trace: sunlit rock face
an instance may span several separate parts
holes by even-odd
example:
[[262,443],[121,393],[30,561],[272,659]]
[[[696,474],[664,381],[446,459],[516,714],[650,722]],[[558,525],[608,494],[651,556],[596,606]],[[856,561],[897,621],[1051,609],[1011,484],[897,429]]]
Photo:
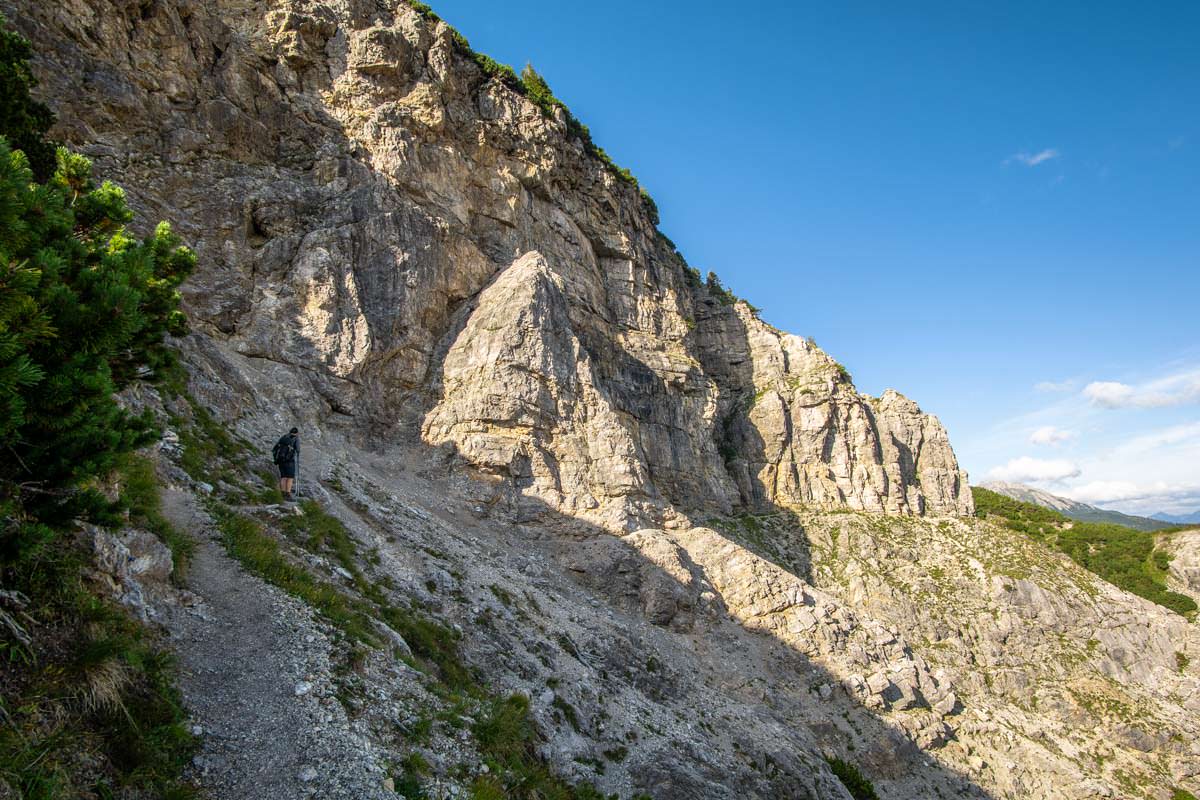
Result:
[[673,246],[657,232],[640,193],[587,151],[566,125],[482,70],[455,42],[450,28],[403,5],[350,2],[155,4],[120,12],[88,0],[42,6],[20,15],[35,40],[51,43],[57,68],[46,71],[42,89],[57,101],[60,135],[93,157],[101,174],[120,174],[143,221],[170,218],[200,255],[200,270],[187,286],[186,305],[198,329],[229,355],[275,362],[321,398],[306,413],[352,426],[382,441],[418,432],[431,443],[450,443],[471,463],[505,474],[551,506],[623,530],[668,520],[678,511],[800,505],[906,514],[967,515],[971,499],[942,426],[894,392],[876,401],[859,395],[835,361],[803,339],[781,333],[690,277]]

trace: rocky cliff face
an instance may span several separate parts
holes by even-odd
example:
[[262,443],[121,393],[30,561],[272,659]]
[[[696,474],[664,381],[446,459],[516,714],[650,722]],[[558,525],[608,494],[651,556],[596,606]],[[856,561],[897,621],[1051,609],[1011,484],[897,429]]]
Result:
[[200,272],[187,289],[186,304],[207,347],[240,366],[264,360],[280,365],[309,398],[301,412],[322,425],[341,423],[384,441],[418,430],[430,443],[450,443],[472,464],[504,474],[552,507],[622,530],[669,521],[677,511],[796,505],[919,514],[967,514],[972,502],[942,426],[893,391],[876,401],[858,394],[839,365],[813,345],[763,324],[744,304],[729,305],[690,277],[674,248],[657,231],[638,192],[590,153],[566,125],[478,67],[445,23],[427,18],[402,3],[334,2],[101,4],[78,0],[14,12],[56,68],[42,70],[45,95],[57,101],[61,136],[95,158],[101,174],[121,176],[144,220],[171,218],[200,253]]
[[[888,798],[1168,798],[1174,785],[1197,789],[1200,640],[1195,624],[1109,586],[1014,532],[971,519],[972,499],[941,424],[898,393],[860,396],[842,366],[810,341],[780,332],[696,279],[655,226],[640,194],[586,149],[563,115],[549,115],[481,67],[446,24],[393,0],[181,0],[0,2],[35,46],[43,95],[59,114],[58,135],[128,188],[141,227],[168,217],[201,258],[184,298],[196,331],[182,342],[193,394],[239,434],[266,443],[295,420],[306,428],[306,484],[351,531],[365,581],[462,629],[468,657],[495,685],[532,696],[546,756],[563,774],[594,779],[607,791],[681,798],[847,797],[824,764],[833,755],[861,763]],[[358,680],[374,700],[349,714],[306,711],[370,744],[348,746],[374,775],[413,744],[395,741],[396,726],[442,701],[403,663],[373,650]],[[481,768],[456,730],[434,734],[440,777]],[[345,581],[329,562],[281,537],[277,543],[293,560]],[[227,753],[225,785],[253,795],[253,769]],[[242,585],[213,557],[210,586]],[[213,491],[167,465],[181,486]],[[167,421],[187,419],[181,405],[163,412]],[[261,512],[268,529],[285,512]],[[337,693],[322,672],[324,699]]]

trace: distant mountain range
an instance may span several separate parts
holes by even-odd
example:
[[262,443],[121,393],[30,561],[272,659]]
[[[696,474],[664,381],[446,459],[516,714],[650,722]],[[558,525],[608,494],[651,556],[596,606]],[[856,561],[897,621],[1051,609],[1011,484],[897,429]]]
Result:
[[1200,509],[1192,512],[1183,514],[1170,514],[1163,512],[1159,512],[1151,515],[1151,519],[1163,521],[1172,524],[1200,524]]
[[982,487],[1019,501],[1030,503],[1054,510],[1072,519],[1083,521],[1112,523],[1146,531],[1158,530],[1172,525],[1200,521],[1200,513],[1178,517],[1165,514],[1156,514],[1153,518],[1130,515],[1115,511],[1107,510],[1059,496],[1023,484],[998,481],[983,482]]

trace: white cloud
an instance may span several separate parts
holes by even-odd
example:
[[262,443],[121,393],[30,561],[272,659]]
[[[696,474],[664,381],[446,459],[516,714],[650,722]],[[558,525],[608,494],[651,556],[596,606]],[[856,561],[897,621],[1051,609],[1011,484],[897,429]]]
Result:
[[1122,456],[1141,453],[1154,453],[1164,448],[1184,444],[1200,444],[1200,422],[1178,425],[1134,437],[1116,448],[1116,452]]
[[1161,511],[1172,513],[1190,512],[1200,509],[1200,484],[1182,484],[1163,482],[1142,483],[1120,480],[1107,481],[1096,481],[1069,488],[1064,492],[1072,499],[1103,506],[1117,504],[1128,513],[1152,514]]
[[1083,391],[1083,395],[1096,405],[1108,408],[1118,408],[1131,405],[1136,392],[1132,386],[1118,382],[1107,381],[1089,383]]
[[1132,385],[1114,381],[1102,381],[1089,383],[1081,394],[1094,405],[1109,409],[1134,407],[1151,408],[1181,405],[1200,402],[1200,371],[1191,371],[1174,375],[1137,385]]
[[[1060,374],[1048,373],[1050,380],[1027,389],[1031,411],[999,421],[981,435],[953,439],[961,461],[977,480],[993,479],[1026,482],[1064,496],[1133,514],[1178,513],[1200,510],[1200,375],[1200,362],[1194,349],[1157,369],[1144,363],[1135,378],[1123,373],[1096,375],[1096,383],[1088,385],[1089,379],[1070,381]],[[1055,432],[1075,432],[1075,439],[1056,442]]]
[[1092,503],[1124,501],[1144,496],[1147,492],[1135,483],[1128,481],[1112,480],[1114,481],[1095,481],[1066,489],[1072,499]]
[[1009,461],[1005,465],[994,468],[987,473],[987,478],[1012,482],[1051,482],[1060,481],[1079,476],[1082,472],[1074,462],[1063,459],[1040,459],[1024,456]]
[[1062,487],[1061,494],[1128,513],[1146,515],[1161,511],[1172,513],[1192,512],[1200,508],[1200,478],[1196,466],[1200,461],[1200,421],[1193,420],[1142,431],[1115,442],[1109,447],[1087,456],[1080,463],[1088,479],[1077,486]]
[[1038,428],[1032,432],[1029,438],[1030,443],[1037,445],[1045,445],[1054,446],[1070,440],[1077,436],[1075,431],[1061,429],[1051,425],[1047,425]]
[[1032,154],[1025,152],[1016,153],[1005,160],[1004,164],[1019,163],[1028,167],[1033,167],[1048,161],[1058,158],[1061,153],[1056,149],[1048,148]]
[[[1156,369],[1151,365],[1140,365],[1146,371],[1131,380],[1126,374],[1096,375],[1098,381],[1088,386],[1088,379],[1071,381],[1050,372],[1048,382],[1031,386],[1027,396],[1031,411],[999,421],[982,435],[952,439],[961,461],[977,480],[1003,480],[1030,483],[1053,493],[1136,515],[1151,515],[1155,512],[1179,513],[1200,510],[1200,362],[1194,349],[1182,357]],[[1064,440],[1057,434],[1075,432],[1074,439]]]

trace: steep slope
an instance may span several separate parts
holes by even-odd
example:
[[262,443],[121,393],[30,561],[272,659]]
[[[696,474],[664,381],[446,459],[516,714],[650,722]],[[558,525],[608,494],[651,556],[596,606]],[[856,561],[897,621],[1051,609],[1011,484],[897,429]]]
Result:
[[[215,493],[260,527],[292,562],[361,604],[379,592],[462,634],[464,656],[499,693],[518,692],[532,698],[531,714],[547,738],[540,751],[559,773],[625,797],[642,792],[656,798],[844,798],[824,764],[830,755],[861,765],[885,798],[1169,798],[1174,788],[1195,786],[1200,764],[1200,631],[1181,616],[1117,589],[1017,531],[975,519],[936,519],[806,511],[708,518],[702,526],[639,530],[621,537],[546,508],[532,515],[528,497],[456,470],[443,454],[419,449],[368,455],[336,434],[321,432],[305,449],[310,495],[344,527],[346,539],[334,548],[294,534],[281,508],[246,503],[254,479],[243,455],[228,452],[210,466],[225,476]],[[487,710],[377,650],[344,646],[329,661],[363,659],[309,679],[345,705],[318,739],[348,737],[369,755],[364,774],[380,776],[415,752],[431,764],[429,779],[464,791],[489,759],[457,732],[457,717]],[[255,414],[242,417],[238,427],[251,440],[272,441],[271,418]],[[364,776],[320,764],[319,785],[360,783]],[[216,727],[201,760],[230,757],[224,727]],[[295,648],[328,647],[328,635]],[[203,723],[227,726],[228,711]],[[257,715],[271,706],[249,703]]]
[[[222,518],[253,526],[296,569],[344,600],[321,604],[328,629],[319,633],[294,610],[274,635],[289,656],[274,692],[291,696],[295,680],[310,682],[328,711],[311,738],[319,752],[354,746],[359,763],[301,760],[293,748],[268,748],[286,775],[253,770],[260,743],[243,740],[240,728],[270,726],[276,698],[231,709],[225,681],[210,698],[201,679],[184,682],[205,729],[202,782],[246,788],[295,784],[301,763],[315,767],[305,785],[339,799],[389,774],[400,780],[397,764],[415,764],[437,790],[465,792],[496,763],[462,727],[489,714],[488,706],[446,682],[444,669],[423,663],[432,646],[425,638],[390,639],[422,661],[354,643],[361,624],[405,627],[404,614],[417,613],[445,635],[458,629],[465,664],[483,674],[496,694],[521,693],[546,740],[538,749],[559,774],[623,797],[644,793],[656,798],[845,798],[824,763],[831,755],[860,765],[884,797],[1073,798],[1119,797],[1168,798],[1173,788],[1195,786],[1200,757],[1199,631],[1182,617],[1112,587],[1018,532],[983,521],[804,511],[706,518],[707,526],[641,530],[621,536],[546,509],[530,515],[529,498],[466,475],[434,450],[366,454],[338,435],[324,432],[307,442],[308,493],[324,509],[293,512],[253,500],[255,478],[242,445],[226,446],[204,468],[222,476],[214,491]],[[230,652],[252,647],[255,627],[232,624],[251,605],[203,595],[190,628],[228,629]],[[204,637],[182,636],[183,660],[203,675],[229,668]],[[271,418],[253,413],[238,422],[246,438],[270,442]],[[369,621],[338,610],[378,603],[381,597],[401,611]],[[200,497],[209,489],[167,464],[171,479]],[[314,537],[314,519],[330,514],[342,533]],[[263,569],[243,545],[230,549],[250,570]],[[172,411],[183,441],[202,435]],[[320,711],[298,694],[292,715]],[[295,580],[263,574],[293,593]]]
[[[972,518],[973,500],[941,424],[898,393],[860,396],[844,368],[810,341],[778,331],[693,273],[654,226],[652,210],[630,182],[595,153],[561,109],[544,109],[420,4],[327,0],[0,3],[37,45],[43,92],[61,117],[57,132],[127,184],[141,223],[170,216],[201,258],[184,296],[196,332],[180,343],[196,405],[146,399],[185,443],[162,467],[227,525],[221,540],[252,572],[311,603],[362,658],[342,675],[344,710],[328,717],[370,744],[370,774],[421,758],[405,776],[458,796],[518,770],[486,749],[491,697],[521,692],[540,733],[523,732],[504,758],[534,750],[560,775],[626,796],[645,792],[656,798],[847,797],[826,759],[857,762],[887,798],[1168,797],[1176,786],[1197,790],[1200,640],[1186,619],[1113,587],[1016,531]],[[229,442],[198,447],[200,408],[258,444],[297,421],[304,430],[304,486],[341,527],[337,546],[298,531],[282,511],[254,498],[252,463]],[[195,708],[212,708],[211,682],[186,684]],[[249,716],[277,705],[245,698]],[[214,734],[201,759],[223,754]]]
[[1120,512],[1098,508],[1091,505],[1055,495],[1023,484],[1000,481],[988,481],[980,484],[981,487],[1022,502],[1031,503],[1056,511],[1070,518],[1087,522],[1103,522],[1121,525],[1143,531],[1151,531],[1169,527],[1171,523],[1157,519],[1124,514]]
[[1168,579],[1172,550],[1166,546],[1177,532],[1147,532],[1108,523],[1082,522],[1034,504],[1021,502],[980,487],[973,487],[978,516],[991,520],[1065,554],[1078,564],[1117,586],[1190,618],[1197,612],[1197,606],[1192,598],[1169,590]]

